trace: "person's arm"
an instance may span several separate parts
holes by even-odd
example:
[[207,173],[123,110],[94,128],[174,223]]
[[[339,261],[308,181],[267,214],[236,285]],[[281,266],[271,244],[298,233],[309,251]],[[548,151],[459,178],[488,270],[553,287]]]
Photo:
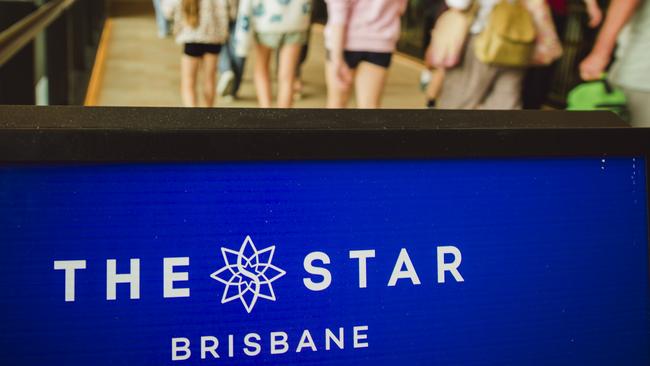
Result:
[[327,0],[328,19],[328,23],[330,42],[329,56],[334,70],[336,70],[337,78],[340,83],[344,85],[351,83],[352,79],[352,73],[345,63],[343,53],[345,48],[346,28],[351,4],[350,0]]
[[608,8],[606,17],[602,28],[598,35],[594,46],[591,52],[580,65],[580,71],[581,77],[585,80],[595,80],[600,79],[611,59],[613,51],[616,45],[617,38],[621,30],[633,15],[641,0],[612,0]]
[[591,28],[595,28],[601,24],[602,18],[602,11],[597,1],[598,0],[584,0],[585,6],[590,19],[589,21],[589,25]]

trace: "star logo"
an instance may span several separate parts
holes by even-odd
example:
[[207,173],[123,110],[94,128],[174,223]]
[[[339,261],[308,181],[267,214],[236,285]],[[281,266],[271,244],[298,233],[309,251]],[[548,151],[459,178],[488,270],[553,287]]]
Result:
[[251,238],[247,236],[238,252],[224,247],[220,248],[226,265],[209,276],[215,280],[223,283],[225,287],[221,301],[222,304],[239,299],[249,314],[259,298],[273,301],[277,300],[271,283],[285,275],[285,271],[272,264],[275,246],[271,246],[258,251]]

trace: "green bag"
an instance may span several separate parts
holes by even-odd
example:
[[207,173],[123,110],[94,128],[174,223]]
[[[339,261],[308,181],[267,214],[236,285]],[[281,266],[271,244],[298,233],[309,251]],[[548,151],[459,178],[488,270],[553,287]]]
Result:
[[577,86],[569,92],[567,100],[567,110],[608,110],[617,114],[622,118],[627,121],[629,120],[629,114],[624,93],[620,90],[612,87],[610,83],[604,78],[600,80],[583,83]]

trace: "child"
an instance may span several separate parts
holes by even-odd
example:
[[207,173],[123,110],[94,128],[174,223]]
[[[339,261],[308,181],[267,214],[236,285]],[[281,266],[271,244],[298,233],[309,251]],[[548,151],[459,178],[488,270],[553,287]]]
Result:
[[325,29],[325,41],[327,50],[326,75],[328,90],[328,108],[343,108],[347,105],[353,83],[355,87],[357,107],[362,108],[378,108],[381,104],[381,99],[387,75],[387,71],[400,34],[400,17],[405,10],[407,4],[407,0],[326,0],[329,18]]
[[176,35],[176,42],[183,45],[183,55],[181,61],[181,91],[183,104],[188,107],[194,107],[198,105],[196,93],[197,76],[199,67],[203,66],[203,94],[205,106],[212,107],[215,99],[215,89],[216,67],[222,45],[228,38],[229,0],[163,0],[163,9],[167,17],[174,19],[174,31]]
[[269,68],[271,53],[274,49],[279,51],[277,106],[281,108],[290,108],[293,103],[293,91],[297,68],[302,47],[307,41],[312,1],[308,0],[240,0],[238,17],[235,35],[236,51],[239,56],[245,56],[248,50],[251,39],[255,39],[255,59],[254,78],[259,106],[266,108],[271,107],[271,82]]
[[168,37],[170,34],[170,23],[166,18],[161,8],[161,0],[153,0],[154,9],[155,13],[156,21],[158,32],[158,37],[162,39]]

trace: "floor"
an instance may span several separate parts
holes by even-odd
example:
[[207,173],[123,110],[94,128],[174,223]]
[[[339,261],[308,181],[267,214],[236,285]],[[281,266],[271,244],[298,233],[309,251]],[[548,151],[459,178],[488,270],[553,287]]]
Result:
[[[110,35],[104,41],[104,59],[101,63],[100,77],[94,98],[96,105],[109,106],[181,106],[179,89],[180,81],[180,60],[181,48],[171,39],[158,39],[152,10],[146,9],[142,11],[113,13]],[[396,55],[393,60],[383,102],[384,108],[421,108],[424,104],[424,97],[419,88],[419,77],[422,67],[418,62],[401,55]],[[325,106],[326,89],[324,78],[324,49],[322,27],[317,25],[313,29],[308,58],[303,67],[304,92],[302,98],[296,101],[295,108],[320,108]],[[252,65],[255,60],[249,60],[242,87],[236,101],[217,100],[217,107],[257,107],[252,79]]]

